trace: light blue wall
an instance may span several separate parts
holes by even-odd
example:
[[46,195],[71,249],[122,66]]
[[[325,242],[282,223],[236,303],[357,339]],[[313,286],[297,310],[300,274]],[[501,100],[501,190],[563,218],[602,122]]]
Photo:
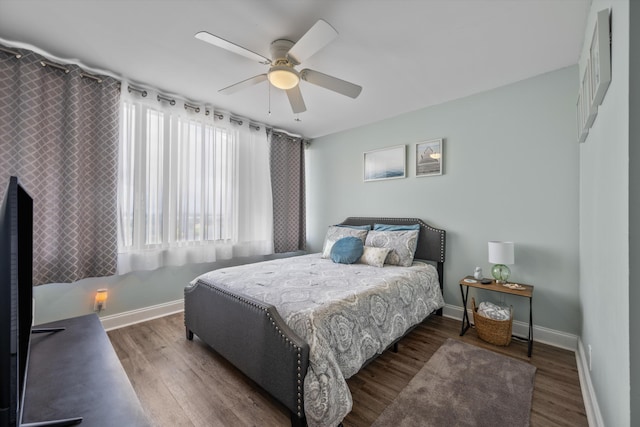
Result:
[[[511,240],[515,242],[515,263],[512,267],[512,280],[534,285],[534,321],[536,325],[573,334],[579,333],[581,316],[578,301],[578,149],[575,128],[575,102],[578,85],[577,66],[572,66],[501,88],[403,115],[363,127],[314,140],[307,152],[308,243],[310,252],[321,250],[326,227],[350,216],[388,216],[419,217],[436,226],[447,230],[444,298],[449,305],[462,306],[458,281],[479,266],[489,275],[487,244],[488,240]],[[407,145],[408,178],[363,183],[363,152],[400,144]],[[444,176],[415,178],[415,142],[444,137]],[[506,302],[514,306],[516,320],[528,321],[528,306],[523,298],[507,297]],[[495,293],[480,298],[495,300]]]
[[177,300],[183,298],[183,291],[185,286],[198,275],[210,270],[211,264],[198,264],[179,267],[170,267],[144,272],[135,272],[120,276],[115,276],[100,278],[91,278],[72,283],[57,283],[38,286],[34,288],[35,308],[35,324],[39,324],[66,318],[92,313],[96,291],[101,288],[107,288],[109,293],[106,309],[99,314],[105,316],[129,311]]
[[241,257],[209,263],[193,264],[177,267],[167,267],[149,271],[139,271],[126,274],[100,278],[90,278],[71,283],[54,283],[34,287],[35,311],[34,325],[77,316],[93,313],[96,290],[103,288],[108,289],[108,298],[106,309],[101,312],[99,316],[108,316],[146,308],[183,299],[185,286],[198,276],[214,269],[245,263],[303,254],[303,252],[285,253],[251,257]]
[[629,329],[630,307],[635,308],[637,301],[629,301],[630,289],[629,236],[630,232],[629,203],[633,188],[630,183],[629,151],[630,147],[629,130],[630,121],[629,110],[629,53],[630,17],[628,0],[596,0],[592,4],[587,23],[585,49],[590,44],[596,13],[601,10],[611,8],[612,24],[612,80],[594,123],[585,142],[580,147],[580,301],[583,325],[581,339],[588,354],[588,346],[592,347],[592,368],[590,376],[605,425],[610,426],[639,425],[630,423],[630,354],[629,349],[630,333],[639,333]]
[[[629,83],[630,87],[629,92],[630,99],[629,116],[636,120],[630,120],[629,136],[630,160],[629,192],[630,242],[630,278],[640,277],[640,224],[638,220],[640,215],[640,120],[636,119],[640,117],[640,81],[636,78],[632,78]],[[629,328],[630,352],[630,425],[640,425],[640,362],[640,333],[640,316],[633,315],[640,301],[640,286],[630,281],[629,286],[629,315],[630,319]],[[630,61],[629,76],[640,76],[640,29],[638,25],[630,26]],[[630,8],[629,22],[640,22],[640,4],[631,1]]]

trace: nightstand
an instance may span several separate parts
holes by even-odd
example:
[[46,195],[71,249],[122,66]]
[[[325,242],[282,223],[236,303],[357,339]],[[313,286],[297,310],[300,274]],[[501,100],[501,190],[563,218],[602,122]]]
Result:
[[[493,281],[489,284],[483,284],[471,276],[467,276],[459,282],[463,303],[463,313],[462,326],[460,336],[463,336],[469,328],[471,326],[467,310],[468,294],[470,287],[501,293],[525,297],[529,299],[529,322],[528,345],[528,357],[531,357],[533,344],[532,302],[534,288],[533,286],[520,283],[518,284],[526,289],[521,290],[511,289]],[[469,282],[464,280],[472,280],[475,282]]]

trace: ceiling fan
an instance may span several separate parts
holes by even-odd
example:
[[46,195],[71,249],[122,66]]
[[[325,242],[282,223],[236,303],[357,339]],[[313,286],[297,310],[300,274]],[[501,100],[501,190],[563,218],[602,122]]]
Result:
[[194,36],[198,39],[269,66],[268,71],[219,90],[222,94],[231,94],[267,80],[275,87],[285,91],[294,113],[300,113],[307,110],[300,90],[299,83],[301,79],[316,85],[355,99],[360,93],[363,87],[338,78],[306,68],[299,71],[295,68],[338,36],[336,30],[324,20],[319,20],[296,42],[284,39],[279,39],[272,42],[270,47],[271,59],[268,58],[205,31],[199,32]]

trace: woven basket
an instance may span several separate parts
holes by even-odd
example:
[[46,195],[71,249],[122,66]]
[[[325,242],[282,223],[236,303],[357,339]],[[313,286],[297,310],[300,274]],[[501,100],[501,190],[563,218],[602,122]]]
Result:
[[495,320],[484,316],[478,313],[475,300],[472,296],[473,319],[478,336],[483,340],[492,344],[502,346],[507,346],[510,344],[512,336],[513,307],[510,308],[510,320]]

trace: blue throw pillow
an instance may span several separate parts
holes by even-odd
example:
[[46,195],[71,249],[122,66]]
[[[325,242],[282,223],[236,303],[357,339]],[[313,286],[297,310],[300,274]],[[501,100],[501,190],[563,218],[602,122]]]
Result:
[[399,231],[416,230],[420,230],[420,224],[403,225],[381,224],[374,224],[374,228],[372,229],[379,231]]
[[350,236],[337,240],[331,249],[330,256],[333,262],[337,263],[350,264],[354,263],[359,260],[363,253],[363,244],[362,240],[356,237]]

